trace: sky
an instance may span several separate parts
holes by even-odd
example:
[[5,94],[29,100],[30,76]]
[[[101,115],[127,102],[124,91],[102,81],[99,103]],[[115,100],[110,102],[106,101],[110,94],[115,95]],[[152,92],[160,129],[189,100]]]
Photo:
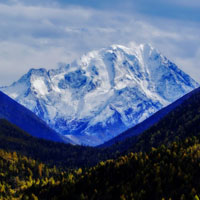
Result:
[[145,43],[149,43],[176,64],[184,71],[200,83],[200,0],[104,0],[0,0],[0,86],[8,85],[17,80],[31,68],[43,68],[50,69],[58,67],[61,63],[69,63],[78,58],[83,54],[89,51],[107,47],[113,44],[129,45],[131,42],[138,44]]

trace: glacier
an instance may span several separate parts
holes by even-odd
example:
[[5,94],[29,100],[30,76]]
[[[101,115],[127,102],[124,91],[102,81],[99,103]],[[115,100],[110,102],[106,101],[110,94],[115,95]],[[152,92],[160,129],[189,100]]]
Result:
[[120,45],[111,45],[110,47],[92,51],[84,55],[79,59],[71,63],[53,70],[39,69],[32,69],[18,80],[9,86],[1,87],[0,90],[18,102],[32,111],[52,128],[77,144],[95,146],[103,143],[109,140],[146,119],[156,112],[199,86],[191,77],[183,72],[174,64],[149,44],[144,44],[132,47],[127,47]]

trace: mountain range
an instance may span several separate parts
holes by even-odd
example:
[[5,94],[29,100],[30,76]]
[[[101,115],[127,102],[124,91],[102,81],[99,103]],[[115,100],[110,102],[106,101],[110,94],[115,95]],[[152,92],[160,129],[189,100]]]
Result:
[[9,86],[0,88],[0,90],[36,114],[41,119],[45,121],[50,127],[64,136],[73,143],[94,146],[101,144],[113,138],[121,133],[143,121],[162,108],[168,105],[190,91],[199,86],[199,84],[181,70],[173,63],[150,45],[146,44],[130,48],[119,45],[113,45],[107,48],[102,49],[90,52],[84,55],[78,60],[65,66],[47,71],[46,69],[32,69],[18,80]]

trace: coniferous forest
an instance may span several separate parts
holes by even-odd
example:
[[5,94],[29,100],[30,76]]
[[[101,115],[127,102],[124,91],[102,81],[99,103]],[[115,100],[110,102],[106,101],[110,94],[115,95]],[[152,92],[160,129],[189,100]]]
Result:
[[97,148],[76,146],[63,144],[37,139],[24,132],[4,119],[0,121],[0,136],[1,140],[0,147],[0,199],[95,199],[131,199],[138,200],[149,199],[162,200],[191,199],[198,200],[200,197],[200,92],[197,90],[192,96],[152,127],[140,135],[132,137],[107,148]]
[[55,166],[51,168],[44,164],[27,157],[13,152],[0,151],[0,175],[1,181],[0,185],[1,199],[123,199],[195,199],[199,199],[200,189],[199,185],[200,169],[200,140],[196,137],[190,137],[179,143],[174,141],[169,147],[162,145],[158,148],[153,148],[147,153],[142,152],[134,153],[130,153],[115,160],[102,161],[95,166],[88,169],[80,169],[64,171]]

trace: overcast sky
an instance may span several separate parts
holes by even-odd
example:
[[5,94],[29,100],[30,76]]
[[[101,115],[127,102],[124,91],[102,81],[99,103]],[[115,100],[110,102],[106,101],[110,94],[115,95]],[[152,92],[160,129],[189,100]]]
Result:
[[59,63],[68,63],[85,53],[91,50],[106,47],[112,44],[118,44],[127,45],[131,42],[139,43],[150,43],[187,73],[191,75],[194,79],[200,82],[200,0],[23,0],[0,0],[0,86],[8,85],[17,80],[31,68],[56,68]]

